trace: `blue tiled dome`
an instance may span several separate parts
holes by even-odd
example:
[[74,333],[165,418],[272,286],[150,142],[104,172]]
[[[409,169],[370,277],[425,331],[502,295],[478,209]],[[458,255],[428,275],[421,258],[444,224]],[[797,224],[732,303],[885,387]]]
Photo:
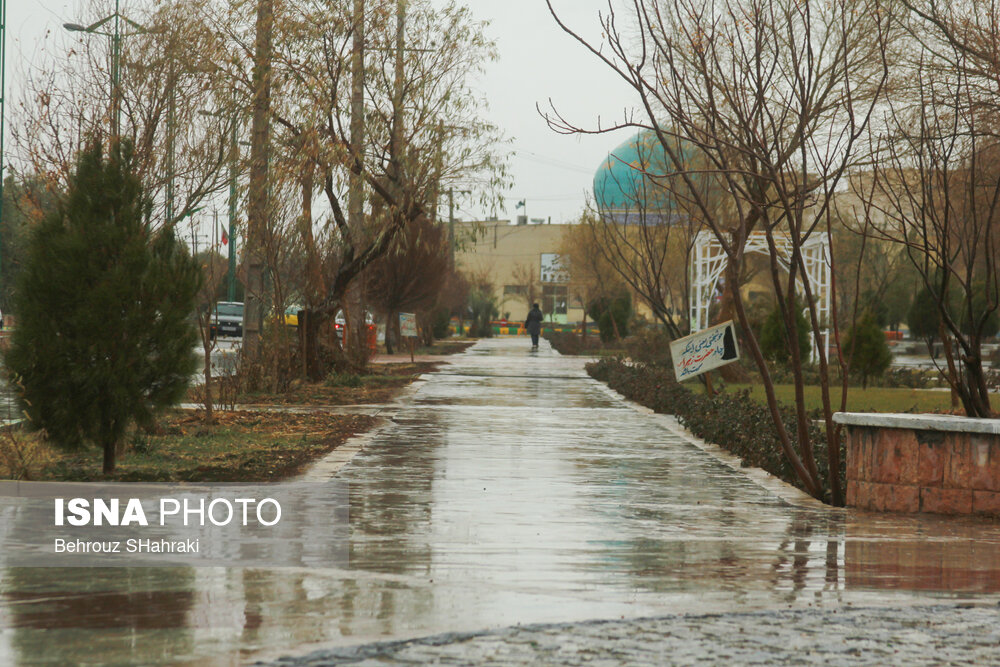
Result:
[[[596,204],[601,215],[629,224],[660,224],[668,221],[677,213],[662,190],[649,175],[657,176],[674,171],[673,164],[654,132],[645,129],[610,152],[607,159],[602,162],[594,177],[594,192]],[[692,151],[681,148],[680,154],[687,157]]]

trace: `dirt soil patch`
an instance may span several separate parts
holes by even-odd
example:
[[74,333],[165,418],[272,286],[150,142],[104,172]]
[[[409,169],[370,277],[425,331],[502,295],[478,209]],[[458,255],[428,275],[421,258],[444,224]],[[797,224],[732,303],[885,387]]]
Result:
[[392,401],[402,389],[410,384],[423,374],[434,372],[440,364],[430,362],[412,363],[372,364],[365,375],[344,373],[331,375],[325,381],[318,383],[296,382],[285,393],[250,393],[242,395],[239,400],[240,405],[259,405],[264,404],[322,406],[380,404]]
[[33,446],[43,450],[35,470],[29,470],[27,478],[37,481],[218,482],[263,482],[278,481],[294,475],[311,462],[331,451],[356,434],[366,432],[376,425],[378,418],[363,415],[297,414],[274,412],[217,412],[215,424],[205,425],[202,411],[174,410],[163,416],[156,434],[134,433],[127,444],[127,450],[119,459],[116,472],[108,477],[101,473],[101,454],[95,447],[75,452],[65,452],[44,441],[36,433],[19,433],[23,446]]

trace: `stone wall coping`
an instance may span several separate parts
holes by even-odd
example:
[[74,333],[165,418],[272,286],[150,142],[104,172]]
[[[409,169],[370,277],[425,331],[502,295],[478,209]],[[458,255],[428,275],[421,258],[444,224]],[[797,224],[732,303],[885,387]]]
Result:
[[833,415],[834,422],[850,426],[856,426],[935,431],[992,434],[1000,434],[1000,419],[971,418],[953,415],[896,413],[868,413],[838,412]]

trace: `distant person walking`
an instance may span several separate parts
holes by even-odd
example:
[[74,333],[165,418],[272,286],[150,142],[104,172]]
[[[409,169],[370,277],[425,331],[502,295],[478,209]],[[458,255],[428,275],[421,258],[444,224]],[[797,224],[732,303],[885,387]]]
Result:
[[539,338],[541,331],[541,326],[543,319],[543,315],[537,303],[534,303],[528,314],[524,325],[531,337],[532,341],[532,349],[537,350],[539,346]]

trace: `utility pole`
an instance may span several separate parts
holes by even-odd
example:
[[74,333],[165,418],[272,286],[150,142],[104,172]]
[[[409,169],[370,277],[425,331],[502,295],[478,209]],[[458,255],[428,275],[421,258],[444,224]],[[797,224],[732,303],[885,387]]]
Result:
[[396,184],[397,207],[402,207],[403,186],[403,133],[404,125],[403,100],[405,29],[406,0],[397,0],[396,7],[396,33],[395,70],[393,103],[392,154],[394,177]]
[[[365,195],[363,173],[364,167],[365,119],[364,115],[365,49],[365,0],[353,0],[353,32],[351,59],[351,109],[350,130],[351,166],[348,183],[348,226],[351,243],[358,243],[363,237]],[[357,350],[361,349],[365,317],[360,281],[355,280],[348,290],[345,306],[345,335],[342,343],[349,344],[357,343]]]
[[450,265],[453,270],[455,266],[455,236],[454,229],[455,225],[454,210],[454,188],[450,186],[448,191],[449,201],[449,218],[448,241],[450,252]]
[[167,56],[170,60],[168,75],[168,86],[169,94],[167,118],[167,153],[166,160],[167,178],[165,216],[165,225],[173,225],[174,181],[175,118],[176,74],[174,54],[174,41],[171,37],[170,44],[170,52]]
[[439,120],[437,131],[437,149],[435,158],[434,173],[431,197],[431,222],[436,224],[438,217],[438,210],[440,194],[440,188],[443,169],[444,135],[445,129],[443,120]]
[[252,128],[248,218],[245,246],[248,265],[245,301],[244,338],[243,351],[252,359],[259,356],[263,315],[262,309],[263,293],[263,238],[268,225],[270,212],[269,189],[269,174],[271,71],[273,28],[273,0],[258,0],[253,75]]

